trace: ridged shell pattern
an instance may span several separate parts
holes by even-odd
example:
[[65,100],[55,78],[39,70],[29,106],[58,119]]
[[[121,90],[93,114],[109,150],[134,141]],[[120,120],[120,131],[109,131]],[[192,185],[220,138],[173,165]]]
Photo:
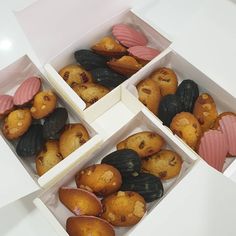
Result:
[[8,111],[12,109],[14,105],[13,102],[13,97],[9,95],[0,95],[0,115],[1,115]]
[[36,95],[40,88],[41,84],[41,82],[39,78],[35,77],[31,77],[27,79],[19,86],[14,95],[13,101],[15,105],[22,105],[32,100],[35,95]]
[[160,54],[160,51],[157,50],[149,47],[143,46],[133,46],[128,49],[128,52],[133,56],[143,60],[149,61],[156,57],[156,56]]
[[230,155],[236,155],[236,117],[231,115],[227,115],[227,116],[222,117],[220,121],[219,122],[221,131],[225,134],[227,139],[228,145],[228,151]]
[[206,132],[205,132],[201,140],[198,152],[201,157],[211,166],[219,171],[222,171],[224,163],[228,149],[227,139],[225,134],[218,130],[210,130]]
[[112,30],[112,33],[117,40],[123,45],[127,47],[139,46],[143,46],[147,45],[148,41],[146,37],[140,32],[129,26],[125,24],[118,24],[114,26]]

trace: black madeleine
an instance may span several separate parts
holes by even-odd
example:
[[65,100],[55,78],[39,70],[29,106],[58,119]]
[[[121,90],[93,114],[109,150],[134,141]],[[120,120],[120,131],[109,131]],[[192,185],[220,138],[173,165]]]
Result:
[[40,124],[32,124],[29,129],[20,139],[16,147],[16,151],[19,156],[22,157],[29,157],[34,156],[40,152],[43,149],[44,143],[45,142],[43,136],[43,126]]

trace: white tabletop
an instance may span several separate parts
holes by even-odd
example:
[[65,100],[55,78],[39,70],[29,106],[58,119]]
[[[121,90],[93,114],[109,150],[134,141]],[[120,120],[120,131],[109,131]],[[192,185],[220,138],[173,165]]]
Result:
[[[35,195],[32,195],[20,200],[19,200],[14,203],[4,207],[5,208],[0,209],[0,217],[1,221],[0,225],[0,236],[7,236],[26,235],[37,236],[48,235],[52,236],[57,235],[53,229],[40,213],[38,209],[35,208],[31,200],[34,199]],[[12,9],[22,8],[25,4],[35,1],[33,0],[0,0],[0,69],[11,63],[18,58],[23,55],[27,53],[33,56],[34,54],[29,44],[12,13]],[[232,93],[232,88],[228,82],[234,78],[215,78],[215,80],[220,80],[216,82],[222,83],[222,79],[226,81],[224,88]],[[236,95],[236,92],[233,93]]]

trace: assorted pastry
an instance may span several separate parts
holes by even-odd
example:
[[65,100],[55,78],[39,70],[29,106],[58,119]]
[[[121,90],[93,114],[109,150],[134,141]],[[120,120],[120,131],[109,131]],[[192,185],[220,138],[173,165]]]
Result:
[[6,139],[12,142],[19,157],[24,158],[35,158],[36,171],[39,176],[41,176],[79,147],[89,140],[89,135],[85,127],[81,123],[67,124],[68,118],[68,113],[66,109],[62,107],[57,107],[57,96],[52,90],[41,90],[41,79],[37,77],[31,77],[27,79],[18,87],[13,96],[7,95],[0,95],[0,115],[2,119],[2,132]]
[[[218,114],[217,108],[214,100],[212,96],[205,92],[199,94],[199,89],[197,84],[192,80],[188,79],[184,80],[178,85],[178,81],[176,73],[170,68],[163,67],[157,69],[148,76],[139,82],[136,86],[139,100],[162,121],[164,125],[169,126],[173,133],[177,135],[203,158],[206,162],[217,170],[222,171],[225,160],[227,156],[231,157],[236,155],[236,149],[234,144],[233,144],[236,139],[236,115],[231,112],[225,112]],[[148,164],[146,161],[146,168],[148,168]]]
[[141,31],[134,26],[126,24],[118,24],[113,26],[109,36],[104,37],[97,42],[88,49],[83,49],[77,50],[74,54],[75,59],[78,64],[67,65],[58,72],[65,81],[81,98],[86,103],[86,107],[90,106],[123,82],[129,77],[134,74],[161,52],[148,46],[148,39]]
[[147,210],[147,204],[156,200],[162,197],[164,193],[163,182],[164,181],[177,177],[180,173],[183,161],[181,157],[175,152],[165,148],[165,140],[159,135],[151,131],[144,131],[133,134],[120,142],[116,145],[117,150],[110,153],[101,159],[101,163],[88,166],[80,170],[75,176],[75,183],[78,188],[64,186],[59,189],[59,198],[62,204],[75,215],[68,218],[66,224],[66,230],[70,236],[79,235],[103,235],[112,236],[116,234],[113,226],[124,227],[129,227],[138,223],[142,218]]

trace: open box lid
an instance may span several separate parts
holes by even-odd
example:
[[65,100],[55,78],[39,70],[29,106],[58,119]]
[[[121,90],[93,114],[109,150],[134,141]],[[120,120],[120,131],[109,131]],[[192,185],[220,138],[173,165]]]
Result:
[[[128,9],[131,7],[133,0],[121,0],[117,1],[103,0],[104,1],[96,0],[85,0],[87,1],[79,0],[59,0],[61,1],[53,0],[39,0],[19,11],[15,12],[16,16],[38,57],[41,63],[45,64],[53,57],[76,40],[77,40],[87,32],[92,30],[112,17],[120,12]],[[141,0],[135,0],[138,2]]]
[[1,168],[0,175],[0,186],[1,190],[0,197],[0,208],[31,193],[37,191],[39,187],[25,169],[20,162],[15,156],[13,152],[8,146],[4,139],[0,135],[0,141],[1,153],[0,164]]
[[168,236],[172,235],[193,236],[211,236],[209,235],[220,236],[224,235],[231,236],[236,235],[236,229],[235,218],[236,206],[235,202],[236,196],[236,190],[235,183],[228,179],[218,172],[206,165],[203,161],[199,160],[185,178],[172,190],[171,194],[168,194],[149,215],[144,218],[138,226],[131,231],[130,236],[157,235]]
[[236,19],[236,0],[197,0],[199,1],[191,0],[157,0],[148,0],[146,6],[147,7],[134,7],[133,11],[147,21],[151,25],[161,32],[167,38],[174,43],[170,46],[196,67],[212,78],[222,87],[232,94],[235,94],[236,86],[232,86],[232,80],[230,79],[235,72],[236,60],[236,47],[235,43],[236,39],[236,29],[235,25]]

